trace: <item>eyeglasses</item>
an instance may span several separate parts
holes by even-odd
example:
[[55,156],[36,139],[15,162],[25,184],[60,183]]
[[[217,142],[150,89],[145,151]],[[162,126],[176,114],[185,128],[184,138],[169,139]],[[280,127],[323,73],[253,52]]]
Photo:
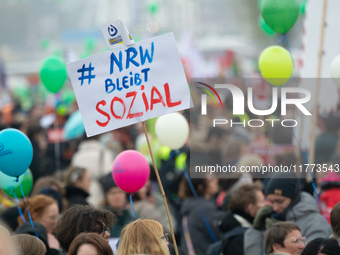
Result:
[[110,234],[111,233],[111,229],[108,227],[104,227],[103,231],[99,234],[103,234],[102,235],[103,238],[105,236],[105,232],[106,232]]
[[303,238],[297,238],[293,241],[291,242],[294,243],[297,247],[300,243],[301,241],[305,246],[307,242],[307,241],[306,237],[301,237]]
[[161,238],[162,239],[166,242],[169,243],[170,242],[170,238],[168,234],[169,233],[165,233]]

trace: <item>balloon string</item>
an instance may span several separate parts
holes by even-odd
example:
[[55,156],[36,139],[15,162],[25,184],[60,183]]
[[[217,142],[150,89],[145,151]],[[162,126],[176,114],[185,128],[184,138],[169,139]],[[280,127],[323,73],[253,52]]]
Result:
[[293,63],[293,67],[295,66],[293,57],[292,53],[288,39],[287,35],[286,34],[282,34],[282,35],[278,41],[278,44],[280,44],[284,38],[285,38],[288,50],[291,56]]
[[35,229],[31,216],[27,202],[27,201],[24,194],[22,187],[20,182],[19,181],[20,188],[25,202],[27,207],[28,214],[30,221],[31,224],[34,230],[36,236],[39,240],[39,237]]
[[286,40],[287,46],[287,47],[292,58],[293,64],[293,68],[295,66],[293,57],[290,46],[287,35],[286,34],[284,35]]
[[133,205],[132,197],[133,193],[130,193],[130,197],[129,195],[130,200],[130,204],[134,214],[136,221],[138,218],[138,217]]
[[285,34],[283,34],[278,41],[278,43],[279,45],[285,36]]
[[179,150],[175,150],[171,151],[171,153],[169,157],[169,160],[174,156],[177,154],[180,154],[180,150],[178,149]]
[[19,202],[17,197],[15,193],[13,193],[15,200],[16,201],[19,213],[24,223],[26,222],[26,220],[23,215],[23,213],[19,205]]
[[[201,207],[199,207],[201,215],[202,218],[207,228],[211,238],[214,243],[216,242],[216,239],[210,226],[203,211]],[[187,180],[191,190],[196,200],[197,198],[198,200],[198,196],[195,190],[188,174],[186,170],[186,168],[184,168],[183,171],[185,176]]]
[[313,178],[312,171],[311,173],[308,161],[308,153],[304,151],[303,150],[293,130],[293,127],[291,127],[292,132],[293,136],[296,141],[301,152],[303,157],[304,157],[306,164],[307,162],[307,167],[309,171],[307,172],[310,174],[312,182],[313,190],[314,190],[316,199],[318,204],[319,204],[319,195],[318,197],[316,186]]

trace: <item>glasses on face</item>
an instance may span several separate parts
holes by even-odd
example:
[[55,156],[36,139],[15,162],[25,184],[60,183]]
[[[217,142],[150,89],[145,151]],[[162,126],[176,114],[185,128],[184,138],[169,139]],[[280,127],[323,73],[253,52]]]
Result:
[[102,235],[103,238],[105,236],[105,232],[109,233],[110,235],[111,229],[108,227],[104,227],[103,231],[99,234],[103,234]]
[[293,239],[295,240],[291,242],[294,243],[297,247],[300,243],[301,241],[305,246],[307,242],[307,241],[306,237],[301,237],[303,238],[299,238]]
[[162,239],[166,242],[169,243],[170,242],[170,238],[168,234],[169,233],[165,233],[161,238]]

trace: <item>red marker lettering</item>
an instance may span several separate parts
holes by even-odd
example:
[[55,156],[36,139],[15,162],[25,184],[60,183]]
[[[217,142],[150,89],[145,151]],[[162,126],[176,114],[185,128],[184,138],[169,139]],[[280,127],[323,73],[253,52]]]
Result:
[[101,100],[103,101],[98,102],[96,106],[96,110],[107,118],[107,121],[105,122],[99,122],[97,119],[96,122],[99,126],[103,127],[107,126],[107,125],[109,122],[111,118],[110,118],[109,114],[99,108],[99,105],[101,105],[105,106],[106,104],[105,100]]

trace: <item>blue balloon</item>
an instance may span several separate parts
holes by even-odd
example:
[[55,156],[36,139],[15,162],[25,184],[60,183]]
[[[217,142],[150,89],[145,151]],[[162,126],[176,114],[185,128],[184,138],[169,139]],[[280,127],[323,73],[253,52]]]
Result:
[[33,155],[33,150],[32,145],[30,141],[26,135],[22,132],[16,129],[10,128],[0,131],[0,171],[9,176],[18,177],[24,173],[29,167],[32,161]]
[[81,115],[79,110],[78,110],[75,112],[69,117],[64,126],[64,140],[69,140],[79,138],[85,133],[85,129]]

